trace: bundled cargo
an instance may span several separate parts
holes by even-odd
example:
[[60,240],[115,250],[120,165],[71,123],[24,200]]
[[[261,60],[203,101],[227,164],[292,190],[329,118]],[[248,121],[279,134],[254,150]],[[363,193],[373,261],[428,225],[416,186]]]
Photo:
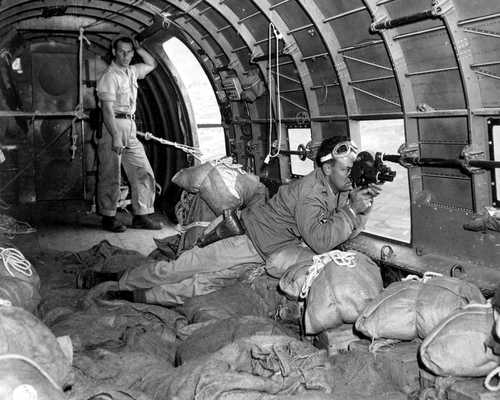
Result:
[[273,253],[267,258],[265,266],[266,272],[271,276],[277,278],[281,278],[290,267],[299,263],[303,264],[312,263],[312,259],[315,254],[307,245],[291,245],[283,248]]
[[371,303],[364,309],[356,322],[356,330],[373,339],[387,339],[412,340],[418,337],[424,339],[435,326],[452,312],[466,305],[473,303],[484,304],[485,300],[479,289],[475,285],[456,278],[446,277],[433,273],[426,273],[422,279],[412,276],[400,282],[395,282],[390,285]]
[[38,366],[40,370],[44,371],[59,387],[64,388],[71,380],[71,367],[69,359],[66,357],[58,341],[51,331],[43,323],[30,313],[20,308],[3,304],[5,305],[0,305],[0,356],[5,355],[14,355],[21,358],[30,360]]
[[280,288],[288,295],[297,298],[306,298],[306,304],[304,320],[306,333],[313,334],[342,325],[344,323],[354,323],[361,312],[381,291],[383,286],[379,268],[369,257],[361,253],[352,251],[346,252],[334,250],[325,254],[314,256],[312,262],[301,262],[289,268],[280,281]]
[[16,278],[29,283],[34,286],[35,290],[40,290],[40,278],[35,269],[32,265],[18,249],[10,247],[0,247],[0,277],[7,277]]
[[39,292],[40,286],[40,280],[37,273],[31,264],[18,249],[9,247],[7,248],[0,247],[0,299],[4,300],[17,307],[21,307],[30,312],[35,312],[40,301],[40,296]]
[[432,373],[442,376],[471,377],[485,376],[500,363],[500,357],[494,354],[491,349],[485,345],[494,323],[492,307],[488,303],[486,305],[470,305],[456,311],[440,322],[429,334],[422,343],[419,351],[422,362]]
[[192,193],[199,192],[201,197],[216,215],[221,215],[224,209],[236,209],[248,204],[252,198],[258,191],[263,189],[258,176],[244,171],[241,165],[222,161],[217,162],[207,162],[200,165],[180,170],[172,179],[175,184]]

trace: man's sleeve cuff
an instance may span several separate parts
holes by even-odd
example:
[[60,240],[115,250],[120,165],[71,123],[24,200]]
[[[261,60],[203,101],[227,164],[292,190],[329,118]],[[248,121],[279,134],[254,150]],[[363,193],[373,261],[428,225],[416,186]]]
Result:
[[105,92],[98,92],[97,94],[99,99],[103,101],[116,101],[116,97],[113,93]]

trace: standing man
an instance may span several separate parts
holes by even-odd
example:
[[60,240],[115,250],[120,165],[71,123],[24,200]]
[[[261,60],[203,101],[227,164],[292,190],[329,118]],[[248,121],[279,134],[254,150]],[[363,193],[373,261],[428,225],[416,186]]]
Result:
[[118,286],[121,290],[107,292],[107,299],[118,299],[169,306],[182,303],[186,298],[207,293],[206,282],[210,280],[210,273],[215,273],[249,263],[263,263],[272,254],[286,247],[304,243],[317,254],[328,252],[362,231],[375,198],[382,190],[376,185],[353,189],[350,177],[351,169],[357,153],[357,148],[351,141],[333,137],[322,142],[317,155],[317,168],[308,175],[287,185],[282,185],[277,193],[266,203],[258,202],[242,211],[241,218],[247,233],[220,240],[201,248],[195,247],[182,253],[175,261],[149,261],[121,274],[87,271],[82,277],[80,287],[88,288],[105,280],[119,280]]
[[[155,180],[153,172],[144,150],[142,143],[137,139],[136,132],[135,116],[138,84],[137,80],[142,79],[156,67],[156,62],[150,54],[135,41],[128,37],[119,37],[113,43],[112,50],[113,60],[97,83],[97,95],[99,99],[104,122],[102,137],[98,139],[98,159],[97,210],[103,216],[102,223],[104,229],[114,232],[122,232],[126,230],[125,226],[116,219],[116,209],[120,194],[121,172],[121,166],[123,166],[131,187],[133,218],[132,227],[140,229],[161,229],[161,225],[151,220],[148,215],[154,213]],[[129,65],[136,51],[144,62]]]

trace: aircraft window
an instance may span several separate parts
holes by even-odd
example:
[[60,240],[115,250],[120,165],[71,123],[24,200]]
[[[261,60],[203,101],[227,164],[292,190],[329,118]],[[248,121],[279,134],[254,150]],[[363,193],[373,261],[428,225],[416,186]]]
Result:
[[[366,226],[365,232],[379,236],[403,242],[409,243],[411,239],[411,227],[409,181],[407,170],[398,164],[385,162],[388,166],[397,172],[393,182],[387,182],[382,185],[383,190],[375,202]],[[361,150],[366,150],[374,153],[379,152],[390,154],[396,154],[400,145],[405,142],[404,122],[401,118],[396,120],[359,121],[359,136],[356,140]]]
[[[305,145],[311,141],[311,128],[288,128],[288,132],[289,146],[290,150],[297,150],[300,145]],[[314,162],[309,159],[301,160],[298,155],[290,155],[291,172],[293,175],[302,176],[306,175],[311,172],[314,168]]]
[[174,66],[178,78],[182,81],[194,113],[194,117],[197,125],[197,135],[198,145],[203,155],[202,161],[221,158],[226,156],[226,145],[224,131],[221,122],[221,116],[220,111],[213,88],[204,70],[198,60],[187,46],[183,42],[176,38],[171,38],[163,44],[164,51]]
[[[492,130],[491,139],[492,158],[496,161],[500,161],[500,125],[494,125]],[[495,183],[494,190],[494,197],[495,203],[493,204],[497,207],[500,207],[500,169],[495,169],[493,174],[494,174],[493,179]]]

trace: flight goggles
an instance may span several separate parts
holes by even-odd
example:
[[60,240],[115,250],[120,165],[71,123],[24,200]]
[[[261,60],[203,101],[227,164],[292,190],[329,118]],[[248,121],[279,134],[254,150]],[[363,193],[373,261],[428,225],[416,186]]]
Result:
[[320,158],[320,162],[325,162],[330,160],[334,158],[345,157],[353,153],[354,156],[356,156],[358,152],[358,148],[356,144],[352,141],[342,141],[335,145],[332,151],[328,154]]

